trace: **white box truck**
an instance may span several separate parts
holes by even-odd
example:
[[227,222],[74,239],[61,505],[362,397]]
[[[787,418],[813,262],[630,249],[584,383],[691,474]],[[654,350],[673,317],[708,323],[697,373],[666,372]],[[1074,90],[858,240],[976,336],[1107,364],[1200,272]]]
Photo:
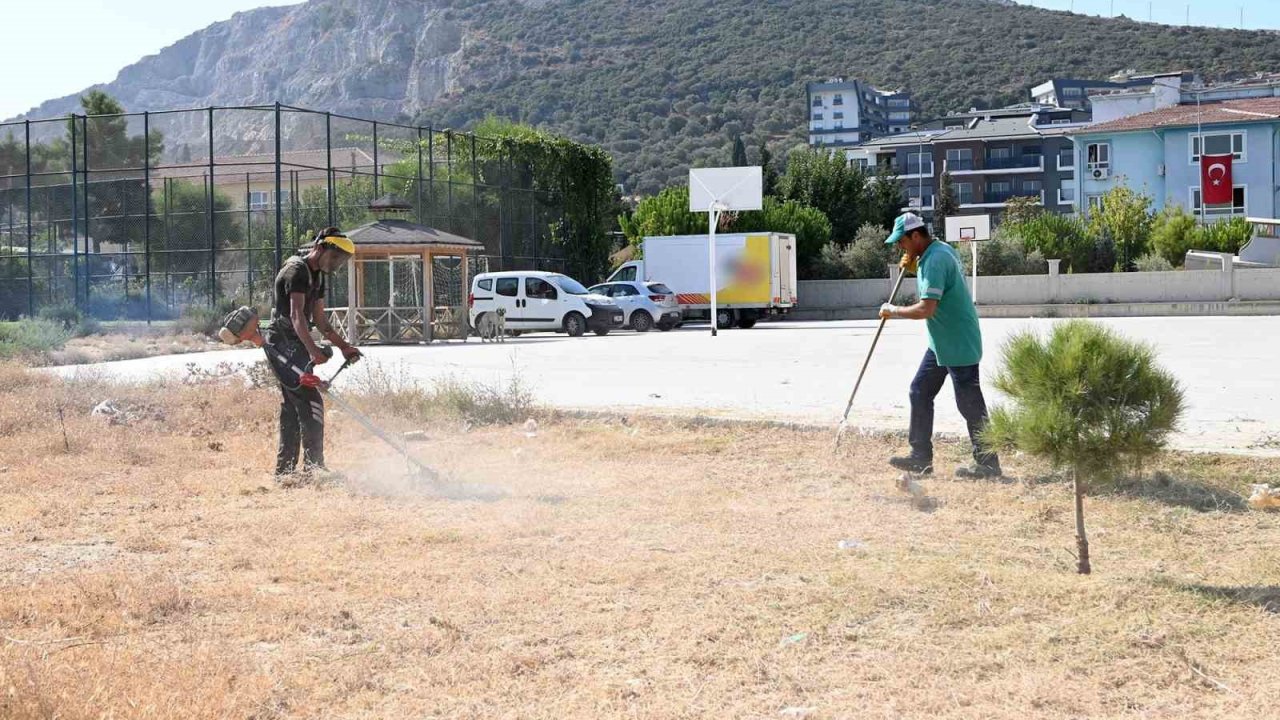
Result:
[[[717,321],[720,328],[733,327],[750,328],[762,317],[787,313],[795,305],[797,296],[796,243],[794,235],[777,233],[742,233],[717,235]],[[707,235],[644,237],[642,244],[643,259],[624,263],[607,280],[661,282],[675,291],[685,320],[709,319],[710,308],[709,245]]]

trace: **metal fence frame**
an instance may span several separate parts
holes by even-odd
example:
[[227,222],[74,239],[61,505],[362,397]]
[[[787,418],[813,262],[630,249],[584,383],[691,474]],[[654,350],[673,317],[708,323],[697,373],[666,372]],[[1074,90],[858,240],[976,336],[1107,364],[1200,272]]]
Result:
[[347,228],[376,218],[367,203],[386,193],[396,193],[413,206],[409,219],[483,242],[486,251],[474,260],[491,269],[566,270],[563,256],[551,242],[553,225],[565,222],[558,194],[536,186],[533,168],[502,153],[500,142],[468,133],[372,120],[278,104],[259,106],[229,106],[109,115],[82,115],[0,124],[0,319],[36,314],[44,307],[72,305],[97,318],[166,319],[191,306],[215,307],[221,300],[267,304],[275,271],[313,232],[328,224]]

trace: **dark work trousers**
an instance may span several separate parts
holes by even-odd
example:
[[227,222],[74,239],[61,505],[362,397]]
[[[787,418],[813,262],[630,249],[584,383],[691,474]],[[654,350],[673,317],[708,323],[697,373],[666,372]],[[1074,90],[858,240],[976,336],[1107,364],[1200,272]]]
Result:
[[319,390],[300,386],[300,376],[310,365],[310,357],[301,342],[289,335],[269,329],[264,335],[266,352],[281,389],[282,397],[279,414],[279,438],[276,467],[277,476],[296,472],[301,445],[304,470],[324,467],[324,400]]
[[984,450],[979,440],[979,435],[987,423],[988,415],[979,380],[979,365],[952,367],[938,366],[935,352],[931,349],[926,352],[910,388],[911,413],[909,439],[913,456],[931,461],[933,453],[932,437],[934,420],[934,401],[949,374],[951,378],[958,409],[966,421],[974,459],[978,464],[999,469],[999,459],[995,453]]

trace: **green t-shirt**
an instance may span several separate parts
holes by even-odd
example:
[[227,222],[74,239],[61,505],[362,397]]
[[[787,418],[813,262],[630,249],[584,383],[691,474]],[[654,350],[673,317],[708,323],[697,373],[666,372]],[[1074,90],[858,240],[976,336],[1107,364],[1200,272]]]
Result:
[[930,348],[936,353],[938,365],[948,367],[961,367],[979,364],[982,357],[982,342],[978,316],[965,280],[962,266],[956,251],[947,243],[935,240],[928,247],[918,263],[918,292],[920,299],[938,300],[936,312],[926,321]]

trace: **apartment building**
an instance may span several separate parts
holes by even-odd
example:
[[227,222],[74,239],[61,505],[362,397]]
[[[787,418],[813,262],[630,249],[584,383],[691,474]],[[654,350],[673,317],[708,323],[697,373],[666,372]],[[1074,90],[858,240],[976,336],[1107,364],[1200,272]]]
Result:
[[1172,87],[1189,86],[1198,82],[1195,73],[1185,71],[1150,74],[1118,73],[1106,80],[1081,79],[1064,77],[1051,79],[1030,89],[1031,101],[1038,104],[1087,111],[1093,111],[1092,95],[1116,91],[1143,91],[1156,86]]
[[908,207],[930,218],[943,173],[948,173],[961,214],[1000,214],[1013,197],[1034,197],[1048,210],[1060,213],[1073,213],[1077,192],[1074,145],[1067,133],[1086,124],[1085,112],[1025,103],[1018,106],[950,115],[923,129],[873,140],[847,152],[851,162],[866,168],[887,167],[902,179]]
[[809,145],[816,147],[841,148],[854,146],[874,138],[907,132],[914,116],[910,92],[880,90],[857,80],[848,80],[836,77],[823,82],[807,83],[809,118]]

